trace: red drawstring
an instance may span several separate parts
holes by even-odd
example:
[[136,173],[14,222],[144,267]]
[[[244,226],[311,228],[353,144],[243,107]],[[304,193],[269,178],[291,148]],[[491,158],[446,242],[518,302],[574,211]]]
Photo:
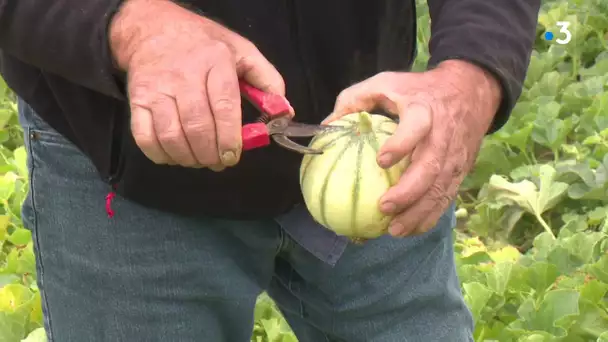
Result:
[[108,194],[105,199],[105,206],[107,214],[109,218],[112,218],[114,215],[115,214],[111,207],[112,201],[116,195],[114,191],[115,187],[113,185],[112,188],[113,190],[109,193]]

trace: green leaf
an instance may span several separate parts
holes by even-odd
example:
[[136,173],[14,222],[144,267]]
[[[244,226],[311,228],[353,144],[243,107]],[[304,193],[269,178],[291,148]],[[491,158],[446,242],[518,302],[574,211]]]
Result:
[[489,289],[490,289],[499,295],[502,296],[506,290],[510,279],[511,271],[513,267],[513,264],[509,262],[503,262],[495,265],[491,271],[486,274],[487,278],[487,284]]
[[603,333],[608,332],[608,312],[596,305],[593,305],[587,302],[579,303],[581,312],[579,317],[577,318],[576,323],[572,328],[572,332],[580,336],[587,336],[600,337]]
[[9,173],[4,174],[4,176],[0,178],[0,200],[8,201],[15,191],[15,182],[17,178],[17,175],[11,172],[7,172]]
[[539,170],[540,174],[540,186],[538,187],[531,181],[525,180],[515,183],[510,182],[503,177],[495,175],[490,178],[489,186],[489,190],[497,200],[506,200],[534,215],[543,226],[547,233],[553,234],[551,229],[541,217],[544,212],[554,207],[562,198],[570,185],[566,183],[555,181],[556,174],[556,170],[552,167],[548,165],[542,165]]
[[46,342],[47,340],[46,334],[44,328],[38,328],[34,330],[24,339],[20,341],[22,342]]
[[18,284],[9,284],[0,289],[0,341],[20,341],[26,335],[30,314],[35,303],[36,298],[29,289],[22,285]]
[[484,285],[478,282],[471,282],[462,284],[465,296],[465,300],[469,307],[472,313],[475,320],[479,320],[481,316],[482,312],[490,299],[492,295],[492,291]]
[[587,271],[604,283],[608,283],[608,253],[606,253],[596,262],[592,264],[586,266]]
[[522,313],[522,320],[515,325],[530,331],[544,331],[556,337],[561,338],[565,337],[569,328],[575,322],[575,318],[579,315],[578,300],[580,295],[576,291],[568,290],[556,290],[547,293],[542,300],[538,308],[530,308]]
[[8,241],[9,241],[13,244],[19,246],[24,246],[31,242],[32,238],[31,231],[23,228],[18,228],[13,231],[13,233],[8,237]]
[[27,159],[27,155],[26,151],[24,147],[18,147],[14,152],[14,164],[18,173],[19,176],[24,178],[28,177]]
[[515,183],[511,183],[501,176],[492,176],[489,183],[490,189],[494,191],[497,198],[510,200],[530,213],[539,215],[557,204],[568,187],[568,184],[554,181],[556,173],[555,169],[548,165],[544,165],[540,167],[540,178],[541,180],[540,189],[533,183],[527,180]]
[[548,290],[556,281],[559,275],[558,268],[554,265],[549,263],[543,262],[538,262],[528,267],[527,279],[528,283],[536,292],[541,294]]

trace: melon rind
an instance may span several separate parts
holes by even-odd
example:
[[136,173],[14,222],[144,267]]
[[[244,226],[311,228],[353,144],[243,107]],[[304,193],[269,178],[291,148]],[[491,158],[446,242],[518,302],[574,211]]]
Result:
[[[397,123],[386,116],[363,112],[349,114],[330,124],[353,128],[346,131],[334,131],[316,136],[309,145],[312,148],[324,150],[322,155],[305,155],[300,168],[300,184],[306,207],[317,222],[339,235],[355,239],[370,239],[378,237],[386,233],[392,217],[383,214],[378,207],[379,198],[392,186],[396,183],[408,164],[406,159],[388,169],[383,169],[376,163],[378,150],[397,128]],[[370,118],[373,127],[369,133],[361,133],[358,129],[360,121]]]

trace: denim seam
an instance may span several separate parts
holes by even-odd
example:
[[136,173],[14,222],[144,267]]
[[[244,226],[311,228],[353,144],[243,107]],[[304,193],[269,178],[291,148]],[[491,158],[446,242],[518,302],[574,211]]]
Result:
[[304,305],[303,301],[300,297],[300,291],[295,291],[293,288],[293,273],[295,272],[293,268],[291,268],[289,276],[287,286],[288,291],[296,298],[297,298],[299,306],[299,316],[304,319],[306,318]]
[[279,239],[275,253],[275,257],[279,255],[284,247],[286,239],[286,234],[283,230],[283,229],[279,224],[278,227]]
[[[287,283],[283,281],[280,277],[274,276],[273,277],[286,288],[289,293],[298,301],[299,307],[299,314],[300,318],[306,321],[306,323],[312,326],[318,330],[324,337],[326,342],[331,342],[330,336],[319,327],[311,323],[309,319],[304,315],[304,300],[301,299],[298,290],[298,295],[292,288],[292,278],[294,270],[292,269],[290,272],[289,277]],[[334,320],[332,316],[332,323],[331,325],[333,330]]]
[[334,268],[335,266],[341,257],[342,253],[344,252],[345,248],[344,249],[343,247],[341,252],[338,251],[339,247],[343,246],[340,242],[342,241],[339,236],[334,239],[334,242],[330,252],[329,255],[331,258],[330,262],[327,263]]
[[39,274],[37,276],[40,285],[39,290],[41,297],[42,305],[44,306],[43,311],[43,320],[45,325],[48,342],[53,342],[54,340],[51,326],[52,326],[48,301],[44,289],[44,272],[43,259],[41,254],[38,230],[38,220],[34,190],[34,183],[35,179],[34,175],[35,165],[35,160],[33,152],[33,146],[34,140],[30,136],[32,129],[28,126],[26,129],[25,139],[29,139],[29,152],[31,160],[31,166],[28,171],[29,175],[29,190],[31,198],[32,208],[32,219],[34,234],[32,234],[37,248],[35,248],[39,266],[38,269]]
[[452,236],[453,235],[449,234],[440,238],[440,242],[436,244],[432,250],[428,253],[427,254],[423,261],[419,262],[417,266],[413,269],[413,271],[409,277],[407,278],[404,286],[408,286],[407,285],[410,281],[417,273],[420,269],[424,263],[426,261],[435,253],[436,253],[438,249],[442,247],[442,244],[443,240],[448,239],[452,240]]

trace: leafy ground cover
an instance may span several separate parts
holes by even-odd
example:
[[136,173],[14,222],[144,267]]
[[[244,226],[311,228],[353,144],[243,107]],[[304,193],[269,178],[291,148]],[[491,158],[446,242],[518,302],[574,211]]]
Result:
[[[507,126],[485,140],[474,171],[464,182],[458,201],[459,226],[454,234],[458,267],[463,292],[476,321],[475,340],[509,342],[608,342],[608,154],[608,4],[605,0],[545,1],[539,18],[538,35],[523,93]],[[20,218],[20,205],[25,195],[27,180],[22,134],[17,122],[14,97],[0,81],[0,268],[0,342],[45,341],[39,293],[35,281],[35,265],[30,232],[23,228]],[[298,342],[268,296],[262,295],[256,308],[256,321],[252,338],[253,342]],[[545,41],[542,36],[546,30],[558,31],[556,21],[569,21],[572,38],[569,44],[561,45]],[[422,47],[429,41],[428,16],[425,5],[421,0],[419,40]],[[415,67],[421,70],[429,54],[422,48]]]

